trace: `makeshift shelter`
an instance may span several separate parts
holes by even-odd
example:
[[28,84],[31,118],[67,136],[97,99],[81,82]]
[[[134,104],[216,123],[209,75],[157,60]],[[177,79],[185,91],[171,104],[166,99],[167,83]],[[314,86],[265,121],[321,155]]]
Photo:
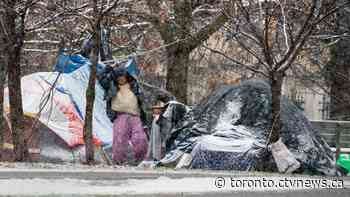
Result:
[[[25,115],[29,116],[34,118],[38,116],[41,122],[53,131],[71,147],[81,144],[83,144],[83,135],[82,133],[85,110],[85,92],[87,87],[89,76],[90,62],[86,59],[82,57],[78,60],[83,61],[80,63],[71,59],[75,63],[81,66],[70,73],[50,72],[42,72],[36,73],[22,77],[22,86],[23,108]],[[93,121],[94,144],[111,144],[111,132],[112,124],[106,116],[103,100],[103,90],[96,82],[96,98],[94,106],[94,117]],[[8,92],[6,87],[4,100],[5,108],[5,112],[9,112]]]
[[[27,140],[27,145],[29,149],[29,161],[54,162],[80,162],[85,161],[84,145],[78,145],[71,147],[61,138],[52,130],[42,123],[34,118],[25,115],[24,127],[25,126],[24,134]],[[12,138],[10,129],[7,125],[4,132],[4,146],[1,152],[1,161],[14,161],[13,147],[12,142]],[[106,155],[101,151],[95,151],[95,160],[101,162],[106,162]],[[32,126],[35,125],[35,128]]]
[[[272,115],[271,114],[271,93],[270,86],[266,83],[262,81],[245,81],[238,85],[226,86],[219,88],[204,100],[203,102],[196,106],[175,124],[170,127],[163,127],[161,132],[170,134],[167,143],[168,151],[166,156],[160,161],[160,165],[175,165],[179,166],[179,161],[185,160],[185,167],[194,168],[224,170],[267,170],[277,171],[276,164],[267,145],[268,138],[270,133]],[[317,131],[313,130],[310,123],[297,106],[296,106],[285,98],[282,98],[281,105],[281,115],[282,127],[280,135],[283,143],[285,144],[291,153],[300,164],[299,171],[305,172],[310,171],[314,174],[333,175],[339,174],[335,165],[335,155],[324,140],[320,136]],[[161,119],[166,122],[171,120]],[[165,126],[170,124],[163,123]]]
[[[37,118],[40,122],[39,129],[40,134],[37,134],[29,140],[35,140],[32,145],[44,157],[50,157],[59,160],[68,161],[72,161],[70,156],[72,152],[81,151],[82,148],[76,149],[84,144],[83,137],[83,129],[85,110],[85,94],[88,83],[91,63],[84,57],[78,54],[74,55],[68,55],[60,54],[54,70],[57,72],[40,72],[25,76],[21,78],[22,88],[23,108],[27,122],[25,123],[28,136],[33,136],[31,127]],[[103,98],[104,90],[97,82],[95,87],[96,93],[94,106],[93,123],[93,140],[94,144],[104,147],[110,146],[112,142],[112,124],[106,114],[106,103]],[[126,67],[130,73],[135,74],[139,73],[135,60],[131,58],[126,61],[121,65]],[[4,109],[5,117],[9,114],[8,88],[5,88],[4,101]],[[13,148],[10,131],[8,127],[5,141],[8,149]],[[98,64],[97,71],[103,69],[104,64]],[[34,160],[38,160],[37,155]],[[46,154],[48,150],[49,154]]]

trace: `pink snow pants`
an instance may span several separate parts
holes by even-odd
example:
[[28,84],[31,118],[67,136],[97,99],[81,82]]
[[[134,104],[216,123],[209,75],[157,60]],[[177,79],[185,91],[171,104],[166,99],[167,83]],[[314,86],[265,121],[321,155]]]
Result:
[[131,142],[134,154],[134,159],[139,162],[143,160],[147,152],[148,144],[146,135],[143,129],[141,121],[139,116],[132,115],[127,113],[117,113],[117,118],[114,120],[113,131],[112,157],[114,162],[121,164],[125,162],[127,158],[127,154],[129,142]]

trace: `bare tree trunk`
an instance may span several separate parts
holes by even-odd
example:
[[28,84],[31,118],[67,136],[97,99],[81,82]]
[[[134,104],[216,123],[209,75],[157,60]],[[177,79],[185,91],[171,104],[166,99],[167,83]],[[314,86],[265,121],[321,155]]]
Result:
[[[3,106],[4,90],[4,86],[6,78],[5,63],[3,53],[4,52],[0,51],[0,160],[1,162],[2,154],[1,156],[3,146],[3,142],[5,126],[4,111]],[[0,50],[2,50],[1,48]]]
[[100,48],[101,31],[100,24],[100,20],[96,19],[93,29],[93,43],[91,59],[91,64],[89,81],[88,86],[86,92],[86,110],[85,115],[84,134],[84,138],[86,154],[86,160],[88,164],[92,164],[94,161],[94,155],[93,132],[93,112],[95,97],[96,70]]
[[[167,57],[168,57],[166,85],[167,90],[171,92],[180,102],[187,103],[188,74],[190,58],[190,53],[201,44],[222,27],[229,19],[227,15],[231,7],[225,7],[225,9],[208,24],[203,27],[199,30],[193,33],[191,29],[194,25],[194,19],[192,15],[192,6],[193,2],[189,0],[178,0],[173,2],[173,11],[174,19],[166,18],[165,19],[160,15],[156,19],[153,14],[150,21],[159,32],[165,44],[172,46],[167,49]],[[162,1],[152,0],[147,0],[147,3],[152,13],[156,13],[160,14],[161,6]],[[174,44],[175,40],[179,43]]]
[[172,92],[176,97],[178,101],[183,103],[187,103],[188,72],[189,66],[189,52],[180,47],[178,48],[172,49],[168,49],[168,55],[167,76],[167,82],[166,86],[168,91]]
[[[333,69],[330,85],[331,85],[330,94],[331,95],[330,102],[330,118],[338,120],[350,120],[350,75],[349,54],[349,50],[342,49],[337,56],[341,55],[341,54],[345,55],[344,59],[337,58],[335,65],[332,65]],[[350,44],[349,42],[345,42],[346,43]],[[347,59],[349,61],[344,61]],[[343,42],[345,41],[341,41],[339,42]]]
[[12,134],[12,138],[14,146],[15,160],[18,161],[23,161],[29,159],[29,155],[26,143],[24,131],[24,119],[22,102],[21,85],[21,69],[20,65],[21,57],[21,50],[23,45],[24,35],[24,16],[20,16],[20,24],[16,24],[17,14],[14,10],[15,8],[15,1],[9,1],[8,6],[5,12],[5,30],[7,33],[7,45],[4,46],[7,48],[8,80],[9,97],[10,109],[10,118]]
[[[4,113],[3,104],[4,87],[6,78],[6,62],[5,57],[6,59],[6,52],[5,54],[6,48],[5,50],[6,36],[4,30],[4,28],[0,28],[0,162],[2,157],[1,155],[3,146],[3,142],[5,125]],[[0,20],[3,21],[4,17],[3,12],[0,12]],[[0,2],[0,7],[4,7],[4,2]]]
[[22,101],[21,86],[21,75],[20,62],[19,64],[20,58],[20,52],[16,51],[19,49],[15,49],[15,51],[9,50],[14,54],[9,55],[8,70],[8,88],[9,92],[10,114],[10,120],[11,124],[12,138],[14,146],[15,158],[16,161],[23,161],[28,159],[28,154],[25,140],[24,125],[24,121]]
[[[331,50],[331,59],[328,66],[330,87],[331,88],[330,93],[331,97],[330,102],[330,119],[346,120],[350,120],[350,56],[350,40],[348,37],[344,37],[337,42],[335,46]],[[350,15],[346,9],[340,9],[337,13],[337,22],[336,26],[337,30],[337,33],[341,34],[345,33],[349,30],[350,26]],[[340,0],[336,3],[343,4],[346,0]]]
[[[4,43],[1,41],[5,40],[3,38],[4,35],[2,31],[0,29],[0,162],[2,157],[1,155],[3,146],[4,138],[5,122],[3,105],[4,97],[4,90],[6,78],[6,63],[5,48],[1,46],[4,46]],[[0,16],[1,18],[1,14]]]
[[93,42],[92,51],[92,55],[90,58],[91,62],[90,75],[88,85],[86,92],[86,107],[84,128],[83,135],[85,144],[86,156],[86,160],[88,164],[94,164],[94,154],[93,133],[93,112],[95,97],[96,72],[97,64],[98,64],[99,56],[101,49],[101,23],[103,19],[110,11],[118,6],[119,0],[115,0],[109,7],[103,10],[103,6],[106,2],[102,1],[101,10],[99,10],[98,5],[98,0],[91,0],[91,4],[93,8],[93,19],[89,21],[92,32],[92,38]]
[[90,70],[90,74],[88,86],[86,92],[86,111],[85,115],[84,134],[84,139],[86,151],[86,160],[88,164],[90,164],[94,162],[94,155],[93,134],[93,112],[95,96],[96,71],[96,67],[98,60],[98,48],[99,48],[96,42],[97,42],[98,38],[96,38],[97,36],[95,31],[94,40],[94,45],[92,51],[91,62],[92,62]]
[[281,95],[283,80],[283,73],[277,72],[273,73],[271,73],[270,86],[271,84],[272,100],[271,106],[272,114],[272,123],[270,132],[269,144],[275,142],[279,139],[280,135],[281,126],[280,111],[281,110],[280,105],[281,99]]

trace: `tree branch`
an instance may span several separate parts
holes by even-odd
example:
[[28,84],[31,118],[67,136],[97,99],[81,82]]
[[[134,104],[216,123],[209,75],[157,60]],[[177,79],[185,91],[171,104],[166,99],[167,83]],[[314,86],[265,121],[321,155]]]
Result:
[[213,34],[219,30],[229,19],[229,18],[226,13],[225,10],[223,10],[218,17],[217,17],[209,24],[205,26],[192,36],[191,37],[186,43],[183,47],[191,51],[198,47],[198,46],[206,40]]
[[150,9],[151,13],[157,13],[157,16],[150,14],[144,15],[145,19],[152,23],[159,32],[161,35],[161,36],[165,43],[169,43],[174,41],[174,39],[171,32],[171,26],[169,21],[166,22],[162,22],[160,19],[160,15],[159,13],[161,9],[160,5],[161,1],[157,0],[146,0],[146,2],[148,6]]
[[119,0],[115,0],[112,5],[103,10],[101,15],[104,16],[110,12],[110,11],[118,6]]
[[253,72],[256,73],[260,74],[267,78],[268,78],[268,75],[265,73],[261,71],[256,69],[252,66],[245,64],[244,64],[241,62],[228,56],[222,52],[215,49],[213,49],[204,45],[203,46],[204,48],[211,51],[212,52],[220,55],[226,58],[231,61],[235,64],[247,69],[248,70]]
[[294,44],[290,46],[289,50],[285,52],[283,59],[279,61],[276,65],[276,69],[278,69],[279,70],[282,65],[286,65],[286,62],[294,52],[298,44],[302,39],[302,38],[305,33],[306,30],[310,28],[311,21],[314,15],[314,12],[316,8],[316,1],[318,0],[313,0],[313,3],[309,13],[306,19],[303,24],[302,28],[299,31],[297,35],[295,40],[293,42]]
[[286,59],[283,64],[282,63],[278,69],[279,70],[285,72],[291,65],[291,64],[287,62],[293,62],[297,56],[298,54],[298,53],[304,45],[305,43],[312,33],[317,25],[327,18],[329,15],[333,14],[338,10],[348,5],[350,5],[350,2],[347,2],[343,4],[335,8],[334,8],[328,12],[323,16],[314,22],[312,23],[308,23],[308,28],[309,28],[306,33],[305,31],[302,37],[301,35],[299,41],[295,46],[294,44],[294,50],[290,52],[289,56],[287,57],[285,56]]
[[289,39],[287,31],[287,17],[285,12],[285,8],[286,0],[282,1],[284,2],[282,4],[281,0],[280,1],[281,13],[282,14],[283,22],[283,33],[285,38],[285,42],[287,50],[288,51],[290,47],[289,44]]

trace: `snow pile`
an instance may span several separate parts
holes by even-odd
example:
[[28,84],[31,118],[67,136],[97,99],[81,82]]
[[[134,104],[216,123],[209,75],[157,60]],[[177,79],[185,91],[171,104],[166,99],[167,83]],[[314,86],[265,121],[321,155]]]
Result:
[[226,103],[227,109],[223,112],[221,113],[216,126],[214,129],[214,130],[221,131],[225,131],[229,130],[233,128],[233,124],[235,124],[240,117],[240,113],[241,103],[239,102],[228,102]]

